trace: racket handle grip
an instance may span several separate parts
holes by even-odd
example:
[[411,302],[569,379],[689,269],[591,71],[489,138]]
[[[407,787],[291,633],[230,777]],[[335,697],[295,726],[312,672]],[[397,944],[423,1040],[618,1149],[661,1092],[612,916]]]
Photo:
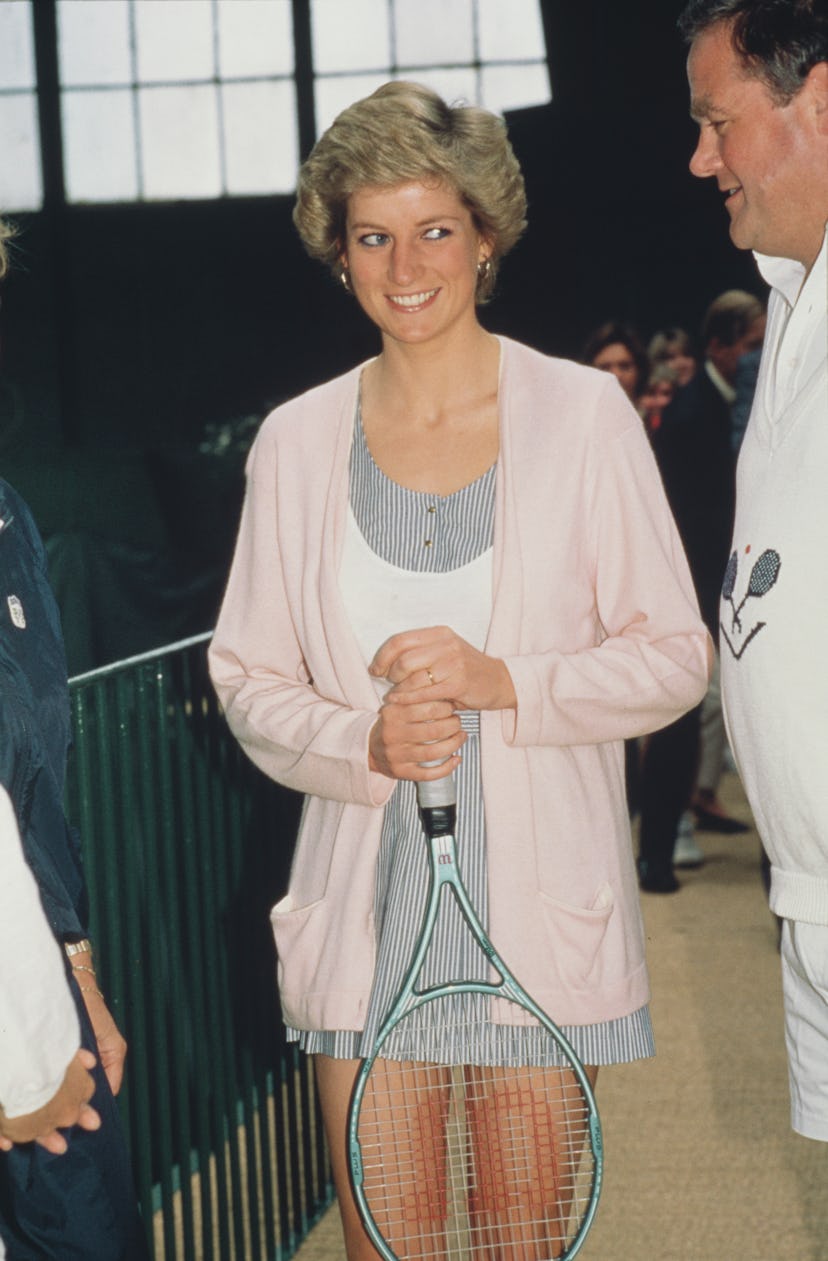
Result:
[[[431,781],[421,781],[417,783],[417,800],[421,809],[439,808],[443,809],[456,805],[456,791],[453,773],[440,779]],[[422,766],[433,766],[440,765],[441,761],[423,762]]]
[[[417,782],[417,798],[421,818],[426,835],[430,838],[453,835],[455,830],[456,808],[456,792],[453,774],[435,781]],[[439,760],[422,765],[440,765]]]

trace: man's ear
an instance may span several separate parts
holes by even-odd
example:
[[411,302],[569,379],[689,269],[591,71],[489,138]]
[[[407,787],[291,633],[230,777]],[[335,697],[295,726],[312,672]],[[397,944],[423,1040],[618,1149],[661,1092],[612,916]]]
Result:
[[805,86],[809,94],[815,112],[818,129],[821,135],[828,136],[828,61],[822,61],[812,67],[805,81]]

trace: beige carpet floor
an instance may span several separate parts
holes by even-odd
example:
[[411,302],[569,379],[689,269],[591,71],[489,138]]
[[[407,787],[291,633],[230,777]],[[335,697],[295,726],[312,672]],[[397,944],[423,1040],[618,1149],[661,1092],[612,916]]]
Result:
[[[701,831],[697,836],[707,858],[703,868],[681,874],[682,888],[675,896],[643,895],[658,1055],[652,1061],[604,1070],[598,1081],[598,1099],[605,1135],[605,1184],[595,1224],[578,1257],[586,1261],[828,1261],[828,1145],[804,1139],[790,1132],[776,925],[768,910],[760,878],[758,837],[753,831],[734,838]],[[302,1261],[343,1261],[344,1252],[335,1209],[319,1225],[298,1254]],[[733,813],[750,820],[736,776],[727,776],[721,793]]]

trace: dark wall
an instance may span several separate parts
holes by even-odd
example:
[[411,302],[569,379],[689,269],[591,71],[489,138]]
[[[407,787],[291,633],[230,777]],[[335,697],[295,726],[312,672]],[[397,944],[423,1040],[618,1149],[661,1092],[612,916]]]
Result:
[[[292,394],[312,380],[321,359],[331,352],[334,369],[348,359],[349,339],[357,323],[352,307],[305,256],[292,227],[288,199],[260,199],[115,207],[69,207],[62,219],[58,241],[47,217],[19,217],[21,231],[15,250],[19,266],[6,286],[3,317],[5,370],[48,406],[50,417],[36,416],[46,435],[57,427],[82,444],[140,445],[197,440],[206,423],[260,409],[270,399]],[[59,273],[51,266],[56,252],[65,260]],[[69,351],[61,361],[56,348],[61,343]]]
[[509,268],[509,322],[519,336],[549,350],[577,356],[588,330],[613,315],[633,321],[647,337],[659,327],[679,323],[695,333],[708,302],[726,287],[744,287],[761,293],[761,284],[751,257],[735,250],[728,238],[726,213],[713,183],[696,181],[687,170],[697,131],[689,119],[684,47],[675,29],[682,1],[545,0],[545,17],[555,99],[549,107],[512,116],[510,131],[525,172],[530,203],[530,231]]
[[[170,593],[149,628],[135,618],[136,633],[86,647],[83,667],[120,650],[134,651],[210,625],[233,537],[240,493],[241,450],[198,452],[206,430],[246,416],[259,416],[272,404],[335,374],[375,350],[376,337],[355,306],[302,251],[291,224],[289,198],[265,198],[125,207],[71,207],[19,218],[18,267],[3,289],[0,372],[0,471],[21,485],[49,537],[83,532],[99,551],[114,540],[145,549],[148,575],[156,555]],[[720,290],[736,285],[762,291],[751,259],[732,248],[717,191],[692,179],[687,170],[694,130],[688,121],[683,49],[673,28],[680,4],[665,0],[634,4],[608,0],[547,0],[544,8],[555,98],[551,106],[514,113],[509,128],[528,183],[531,227],[503,269],[499,294],[483,315],[487,325],[554,353],[576,356],[588,330],[611,315],[633,320],[645,335],[674,322],[696,329],[705,306]],[[180,584],[180,574],[204,578],[198,594]],[[128,562],[114,558],[110,566],[116,575]]]

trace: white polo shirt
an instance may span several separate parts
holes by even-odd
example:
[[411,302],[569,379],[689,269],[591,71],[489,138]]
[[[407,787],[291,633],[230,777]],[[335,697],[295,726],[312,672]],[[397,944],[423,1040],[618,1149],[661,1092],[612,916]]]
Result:
[[759,269],[772,286],[765,343],[751,416],[739,457],[734,538],[720,609],[722,684],[726,720],[739,770],[771,864],[771,908],[782,917],[828,926],[828,655],[825,632],[828,615],[828,232],[811,272],[791,260],[758,257]]
[[6,791],[0,785],[0,1103],[8,1117],[24,1115],[44,1106],[55,1094],[80,1043],[79,1021],[67,982],[61,952],[43,912],[36,882],[23,856],[15,814]]

